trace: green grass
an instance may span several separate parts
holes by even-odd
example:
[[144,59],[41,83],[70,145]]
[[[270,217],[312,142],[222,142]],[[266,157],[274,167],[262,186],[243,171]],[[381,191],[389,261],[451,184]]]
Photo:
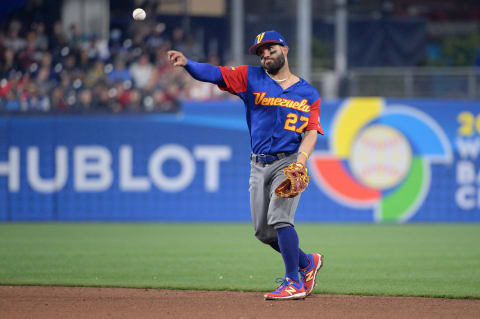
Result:
[[[30,224],[0,224],[0,285],[55,285],[224,290],[265,291],[275,287],[274,279],[283,276],[283,263],[280,255],[256,240],[250,224],[134,224]],[[480,225],[336,225],[298,224],[297,228],[303,249],[308,252],[322,252],[326,255],[325,266],[320,272],[316,293],[419,296],[463,298],[480,298]]]

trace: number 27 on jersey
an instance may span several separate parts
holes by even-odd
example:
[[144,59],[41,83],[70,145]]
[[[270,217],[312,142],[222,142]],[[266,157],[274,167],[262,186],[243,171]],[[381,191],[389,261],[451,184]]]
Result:
[[[307,125],[308,125],[308,117],[304,116],[300,116],[300,119],[299,116],[295,113],[289,113],[288,115],[287,113],[287,118],[284,125],[284,129],[287,130],[299,133],[302,133]],[[301,125],[297,129],[297,123]]]

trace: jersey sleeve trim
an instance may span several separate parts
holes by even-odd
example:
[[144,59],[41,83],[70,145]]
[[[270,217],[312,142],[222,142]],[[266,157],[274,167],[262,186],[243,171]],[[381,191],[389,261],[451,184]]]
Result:
[[318,134],[324,135],[324,132],[322,126],[321,128],[320,119],[320,104],[321,100],[320,98],[314,102],[311,106],[309,120],[308,124],[306,128],[306,131],[311,130],[317,130]]
[[241,66],[233,67],[229,67],[221,66],[219,67],[225,86],[218,85],[220,89],[227,91],[233,94],[242,93],[247,91],[247,87],[248,65],[243,65]]

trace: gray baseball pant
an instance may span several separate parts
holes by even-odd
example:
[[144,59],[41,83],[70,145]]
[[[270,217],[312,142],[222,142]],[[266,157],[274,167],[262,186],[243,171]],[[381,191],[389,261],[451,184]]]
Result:
[[294,153],[282,159],[277,160],[269,164],[257,162],[253,159],[251,161],[251,170],[249,182],[250,201],[251,215],[256,237],[265,244],[271,244],[277,241],[277,234],[276,229],[294,225],[294,220],[295,212],[299,202],[300,195],[290,198],[278,198],[274,193],[275,188],[282,182],[285,177],[283,173],[283,169],[296,160],[298,154]]

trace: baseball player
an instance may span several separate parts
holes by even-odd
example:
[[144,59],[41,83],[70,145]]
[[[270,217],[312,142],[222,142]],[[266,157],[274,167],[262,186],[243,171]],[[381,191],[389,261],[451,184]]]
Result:
[[261,241],[281,253],[285,266],[285,276],[282,284],[273,291],[265,294],[265,299],[303,299],[314,290],[317,272],[323,266],[323,256],[319,254],[306,254],[299,247],[299,241],[294,225],[294,215],[299,202],[301,192],[307,187],[309,179],[305,164],[314,148],[318,133],[324,134],[320,123],[320,98],[318,92],[309,83],[290,72],[287,56],[289,49],[283,35],[272,30],[258,34],[248,52],[256,55],[260,58],[261,66],[219,67],[204,63],[199,63],[189,60],[179,51],[168,51],[168,59],[175,66],[183,67],[195,79],[216,84],[222,89],[238,96],[243,100],[246,108],[246,117],[251,139],[251,170],[249,183],[251,215],[256,237]]

